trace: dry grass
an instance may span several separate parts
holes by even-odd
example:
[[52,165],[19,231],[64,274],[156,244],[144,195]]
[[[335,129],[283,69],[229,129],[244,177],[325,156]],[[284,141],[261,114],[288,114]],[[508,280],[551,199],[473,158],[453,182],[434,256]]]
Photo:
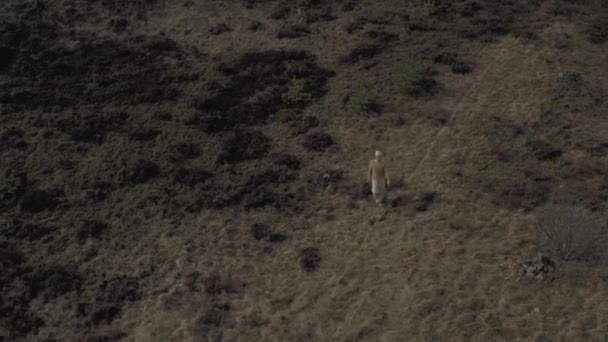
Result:
[[[449,4],[435,1],[348,1],[342,5],[312,0],[302,32],[278,40],[279,33],[299,22],[298,8],[264,1],[245,0],[238,2],[188,1],[182,6],[164,6],[164,2],[145,2],[157,9],[143,21],[131,17],[132,34],[169,36],[186,50],[193,46],[199,50],[189,72],[174,79],[192,79],[180,87],[183,97],[156,106],[120,104],[130,115],[128,125],[143,129],[129,134],[125,123],[93,142],[73,142],[61,131],[28,127],[41,116],[37,112],[0,115],[0,122],[21,127],[25,133],[0,129],[0,153],[7,146],[0,182],[0,206],[16,207],[22,188],[34,181],[39,189],[65,189],[64,203],[39,213],[20,213],[23,227],[33,228],[14,254],[33,264],[41,259],[50,264],[74,265],[85,281],[82,292],[72,291],[46,303],[12,285],[28,279],[29,273],[1,275],[28,314],[36,313],[48,324],[22,340],[50,337],[73,341],[80,335],[111,341],[113,333],[82,326],[84,318],[73,313],[72,306],[94,304],[98,296],[107,301],[97,282],[127,274],[133,279],[111,282],[126,293],[136,285],[143,297],[130,303],[119,299],[108,327],[127,334],[126,341],[395,341],[604,340],[608,334],[607,295],[602,268],[592,263],[566,262],[564,267],[578,268],[576,283],[558,279],[552,284],[529,284],[508,276],[512,265],[538,251],[538,236],[532,228],[541,220],[547,247],[568,261],[597,259],[597,242],[603,228],[596,215],[577,207],[548,207],[532,212],[560,182],[577,180],[577,193],[589,192],[590,203],[578,203],[586,207],[605,201],[608,181],[601,179],[605,118],[595,100],[597,89],[608,86],[602,73],[605,45],[591,43],[574,22],[553,17],[553,8],[565,5],[562,0],[529,3],[480,1]],[[229,101],[242,87],[271,78],[277,79],[243,98],[247,111],[236,112],[220,107],[214,120],[255,115],[269,108],[248,106],[266,102],[283,108],[287,120],[260,120],[253,124],[261,139],[229,132],[213,132],[185,122],[204,115],[219,91]],[[385,150],[391,175],[396,181],[386,206],[374,206],[364,182],[367,163],[376,148]],[[316,57],[315,62],[290,62],[278,69],[284,58],[227,70],[239,79],[232,80],[221,67],[253,50],[266,59],[268,50],[305,50]],[[379,116],[353,115],[346,98],[357,88],[357,80],[373,80],[374,95],[382,99],[383,109]],[[327,82],[328,93],[315,97],[318,71],[299,75],[315,64],[336,72]],[[557,75],[560,69],[580,73],[584,85],[561,86]],[[14,209],[0,216],[0,233],[8,237]],[[222,22],[232,29],[217,35],[208,32]],[[226,163],[215,162],[222,151],[226,157],[249,154]],[[372,93],[363,89],[361,107],[367,108]],[[402,87],[391,82],[402,66]],[[51,191],[26,196],[53,199]],[[224,204],[218,209],[203,204],[217,199]],[[29,178],[25,181],[18,172],[23,161]],[[0,255],[13,253],[0,239]],[[421,18],[421,6],[429,6],[429,18]],[[555,48],[557,39],[569,40],[567,47]],[[101,32],[110,18],[98,17]],[[271,141],[260,152],[253,151],[265,140]],[[122,181],[114,185],[112,171]],[[571,116],[566,105],[579,111]],[[190,98],[204,105],[192,107]],[[350,53],[354,59],[340,63]]]

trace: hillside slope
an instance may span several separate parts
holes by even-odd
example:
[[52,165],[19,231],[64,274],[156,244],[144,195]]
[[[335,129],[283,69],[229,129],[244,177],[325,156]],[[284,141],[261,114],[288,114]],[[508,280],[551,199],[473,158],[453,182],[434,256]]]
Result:
[[[601,253],[560,255],[548,248],[539,207],[568,200],[566,208],[583,207],[589,217],[601,220],[598,238],[606,231],[608,104],[607,100],[608,8],[605,1],[367,1],[220,1],[6,0],[0,8],[0,341],[455,341],[571,340],[602,341],[608,339],[608,271]],[[375,206],[365,185],[366,167],[375,149],[384,150],[394,185],[384,206]],[[556,263],[555,270],[536,278],[526,275],[523,265],[543,251]]]

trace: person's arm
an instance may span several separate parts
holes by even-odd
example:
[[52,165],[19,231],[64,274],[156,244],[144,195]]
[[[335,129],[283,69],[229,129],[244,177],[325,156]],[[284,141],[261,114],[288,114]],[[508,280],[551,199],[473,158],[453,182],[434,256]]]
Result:
[[373,169],[373,161],[370,161],[368,169],[367,182],[368,184],[371,181]]
[[385,168],[385,176],[387,187],[388,188],[390,188],[390,180],[387,169],[386,170],[386,165]]

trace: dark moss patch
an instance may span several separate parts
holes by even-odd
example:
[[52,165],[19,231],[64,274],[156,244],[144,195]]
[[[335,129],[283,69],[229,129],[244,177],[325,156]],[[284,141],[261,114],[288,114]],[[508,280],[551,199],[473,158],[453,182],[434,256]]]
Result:
[[17,57],[15,50],[5,46],[0,46],[0,72],[4,72],[8,70],[10,67],[15,61]]
[[293,180],[293,174],[281,172],[275,170],[271,170],[251,176],[247,182],[243,185],[239,194],[239,198],[244,207],[248,209],[256,209],[269,206],[282,210],[289,208],[293,209],[297,208],[297,203],[300,199],[285,191],[276,190],[277,184],[281,184]]
[[380,54],[385,51],[388,47],[386,45],[376,42],[368,42],[360,45],[355,48],[348,54],[340,58],[339,62],[343,64],[353,64],[360,61],[370,59]]
[[50,210],[55,209],[58,205],[62,203],[64,198],[65,194],[63,190],[53,189],[47,190],[32,190],[26,193],[21,200],[20,207],[23,211],[29,212],[36,213],[46,210]]
[[434,202],[438,194],[435,192],[425,192],[416,199],[415,209],[418,211],[426,211]]
[[264,26],[260,21],[252,21],[248,26],[248,30],[251,31],[256,32],[261,30],[265,27]]
[[602,44],[608,41],[608,15],[599,16],[592,21],[587,28],[586,31],[589,41],[594,44]]
[[339,58],[339,63],[346,64],[353,64],[362,61],[368,60],[384,52],[390,47],[391,43],[398,39],[398,34],[396,34],[384,31],[371,31],[366,34],[369,40],[356,47],[348,54]]
[[178,162],[195,158],[201,156],[202,152],[195,144],[188,142],[180,142],[180,143],[170,146],[171,152],[170,159],[175,162]]
[[558,90],[553,100],[555,104],[563,109],[576,112],[580,112],[592,109],[594,107],[601,104],[604,99],[603,90],[595,84],[589,82],[584,79],[580,73],[571,71],[564,71],[559,73],[558,86]]
[[224,85],[214,88],[207,97],[197,100],[194,104],[199,111],[185,123],[198,126],[207,133],[216,133],[233,129],[239,125],[263,124],[270,116],[286,106],[283,97],[288,92],[288,88],[294,78],[304,80],[306,85],[305,92],[310,95],[310,101],[315,100],[324,95],[327,91],[326,85],[327,79],[334,76],[334,72],[318,67],[315,63],[315,58],[307,52],[301,51],[270,51],[247,53],[233,61],[223,63],[219,68],[227,80]]
[[[29,22],[24,20],[12,25],[5,25],[4,34],[0,34],[0,46],[17,46],[15,51],[5,58],[4,67],[11,74],[11,82],[6,83],[0,90],[0,103],[9,106],[10,110],[18,111],[37,108],[52,109],[102,103],[118,102],[134,104],[175,100],[180,96],[175,78],[167,76],[169,72],[174,74],[185,73],[189,67],[186,63],[181,64],[180,71],[169,67],[164,58],[168,56],[183,61],[187,54],[174,42],[167,38],[142,36],[132,37],[120,42],[106,38],[101,38],[89,33],[68,33],[56,22],[38,18],[36,21]],[[61,39],[66,36],[70,36],[72,41],[79,42],[74,46],[69,46]]]
[[124,332],[120,331],[116,331],[116,332],[105,333],[101,334],[88,334],[82,337],[82,341],[85,342],[116,342],[124,340],[124,339],[129,335]]
[[354,200],[359,200],[367,198],[371,195],[371,185],[367,183],[362,183],[350,187],[351,198]]
[[37,332],[40,327],[44,326],[44,322],[40,317],[29,311],[29,303],[34,297],[34,292],[32,291],[30,279],[31,268],[25,267],[24,263],[26,259],[24,255],[14,248],[14,246],[4,241],[0,241],[0,266],[3,270],[0,273],[0,290],[2,293],[2,299],[0,302],[0,315],[7,318],[5,327],[8,329],[8,338],[15,340],[24,337],[31,332]]
[[15,127],[9,127],[0,134],[0,146],[0,150],[6,148],[12,148],[22,150],[28,147],[28,143],[24,139],[25,131],[19,128]]
[[307,26],[301,25],[286,25],[281,28],[277,34],[277,38],[282,39],[289,39],[298,38],[310,35],[310,31]]
[[318,248],[304,248],[300,253],[300,262],[301,266],[305,271],[310,272],[316,271],[320,267],[321,259],[320,252]]
[[117,18],[115,19],[111,19],[109,23],[108,22],[108,27],[115,33],[120,34],[125,33],[130,25],[130,21],[128,19],[124,18]]
[[326,133],[317,132],[306,135],[303,142],[303,146],[307,151],[322,152],[326,150],[335,144],[335,142],[332,136]]
[[86,188],[84,192],[85,198],[94,202],[94,203],[99,202],[105,200],[112,191],[113,191],[114,187],[111,183],[103,181],[96,181]]
[[562,149],[556,145],[544,139],[533,139],[528,141],[528,146],[531,150],[535,157],[539,160],[552,160],[558,158],[562,153]]
[[124,305],[130,302],[136,301],[142,298],[142,292],[137,278],[126,276],[118,276],[101,282],[98,287],[97,294],[94,301],[90,303],[81,302],[77,305],[76,310],[77,316],[86,318],[87,325],[92,326],[103,324],[108,324],[115,320],[121,312]]
[[6,238],[12,238],[25,241],[32,242],[40,240],[45,237],[52,233],[58,229],[56,226],[25,222],[14,219],[11,223],[4,226],[0,228],[0,235]]
[[209,32],[213,35],[219,35],[225,33],[231,32],[233,30],[225,23],[219,23],[210,28]]
[[57,122],[57,127],[61,130],[66,131],[74,141],[88,142],[101,142],[107,133],[120,127],[128,118],[128,114],[124,112],[101,112],[99,113],[88,113],[78,114],[69,120]]
[[13,207],[17,204],[28,188],[28,182],[26,173],[20,172],[16,172],[10,169],[6,169],[0,180],[0,209],[5,209]]
[[130,139],[132,139],[136,141],[147,141],[155,139],[161,132],[161,130],[149,128],[145,128],[137,126],[131,126],[128,131],[128,135]]
[[473,68],[471,62],[464,58],[460,56],[457,52],[448,50],[437,53],[433,59],[433,62],[448,65],[453,73],[458,74],[466,74],[471,72]]
[[388,14],[380,17],[359,17],[345,27],[345,31],[350,34],[360,31],[366,26],[364,25],[370,24],[380,26],[387,25],[391,23],[393,19],[393,15]]
[[279,20],[283,19],[288,16],[290,12],[290,8],[286,5],[282,3],[281,3],[274,8],[270,14],[270,18],[275,20]]
[[394,208],[406,206],[411,202],[411,200],[408,196],[404,195],[399,195],[390,201],[390,205]]
[[100,237],[104,231],[106,231],[109,227],[107,223],[95,220],[84,220],[79,224],[77,232],[77,236],[80,241],[82,241],[88,238],[94,238],[96,239]]
[[305,116],[300,116],[298,119],[290,120],[288,124],[291,132],[295,135],[299,135],[307,133],[310,129],[318,127],[320,124],[320,120],[316,116],[310,115]]
[[257,159],[267,154],[271,145],[271,140],[265,135],[262,132],[253,130],[238,130],[231,133],[224,141],[223,147],[217,159],[217,163],[234,163],[248,160]]
[[379,30],[373,30],[366,33],[366,36],[371,39],[377,42],[384,44],[388,44],[396,40],[398,40],[399,36],[399,34],[397,34],[385,31]]
[[193,168],[179,168],[175,173],[173,179],[174,182],[189,186],[193,186],[197,184],[206,182],[208,180],[213,177],[213,174],[208,171],[203,169]]
[[129,276],[119,276],[100,282],[97,301],[101,301],[120,304],[130,301],[135,301],[141,299],[142,294],[139,283],[137,278]]
[[270,235],[271,231],[270,227],[268,225],[260,223],[256,223],[251,226],[251,232],[253,237],[257,240],[261,240],[265,238],[269,235]]
[[481,4],[475,1],[465,2],[460,12],[461,16],[469,18],[472,17],[484,8]]
[[362,0],[348,0],[341,6],[342,11],[347,12],[353,11],[356,7]]
[[42,295],[45,301],[56,298],[66,293],[78,290],[81,288],[83,280],[79,274],[72,272],[60,267],[50,267],[31,274],[29,280],[31,284],[30,290],[33,296]]
[[301,158],[295,155],[286,153],[282,153],[274,156],[274,161],[276,165],[283,166],[290,170],[299,170],[301,166]]
[[113,14],[127,14],[131,16],[141,17],[145,13],[154,7],[158,2],[158,0],[136,0],[125,2],[118,0],[101,0],[100,4],[103,9]]
[[206,293],[212,295],[219,295],[223,293],[230,293],[234,292],[234,288],[231,281],[227,278],[223,277],[219,274],[214,274],[204,280],[203,282],[204,288]]
[[287,236],[283,234],[279,233],[273,233],[268,236],[268,241],[271,242],[275,243],[282,242],[286,240],[287,240]]
[[305,22],[308,24],[319,22],[328,22],[333,21],[337,19],[336,15],[333,12],[332,4],[331,3],[321,6],[315,6],[309,10],[307,12],[305,16]]
[[202,316],[198,318],[196,324],[198,329],[204,334],[208,333],[211,329],[223,326],[228,319],[231,308],[229,304],[225,303],[226,304],[216,304],[210,307]]
[[112,305],[107,305],[105,306],[99,307],[95,309],[90,316],[90,324],[94,325],[107,324],[111,323],[116,317],[120,314],[121,310],[119,307]]
[[160,174],[160,167],[156,162],[148,160],[142,159],[136,159],[133,163],[123,174],[123,179],[127,182],[134,184],[144,183],[156,177]]

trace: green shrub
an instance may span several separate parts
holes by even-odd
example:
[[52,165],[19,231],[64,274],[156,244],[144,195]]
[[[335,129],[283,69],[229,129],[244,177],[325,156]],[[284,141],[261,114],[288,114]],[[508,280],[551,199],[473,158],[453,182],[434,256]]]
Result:
[[421,13],[423,17],[429,17],[434,13],[435,9],[435,1],[433,0],[423,0],[421,6]]
[[379,95],[375,89],[372,83],[368,81],[363,81],[358,84],[355,88],[349,99],[348,108],[350,111],[361,114],[380,113],[382,105],[381,104],[381,100]]
[[312,97],[311,93],[306,91],[306,80],[293,77],[289,85],[286,93],[282,95],[283,101],[291,105],[299,105],[307,103],[311,101]]
[[417,61],[413,62],[407,62],[402,64],[397,67],[394,73],[394,83],[397,88],[406,92],[410,95],[419,96],[431,95],[435,93],[438,87],[438,84],[433,77],[433,71],[430,63],[425,61]]

